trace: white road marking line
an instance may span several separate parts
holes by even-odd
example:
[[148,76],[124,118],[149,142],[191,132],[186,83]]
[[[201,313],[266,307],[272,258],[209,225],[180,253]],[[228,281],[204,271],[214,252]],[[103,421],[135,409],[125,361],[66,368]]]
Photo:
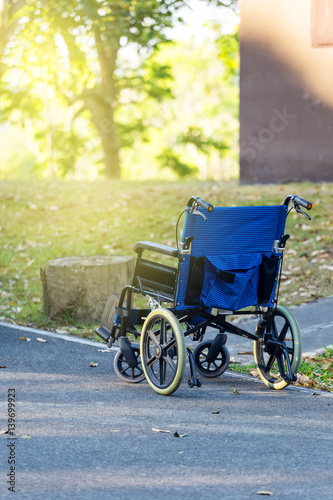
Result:
[[[30,333],[34,333],[40,335],[47,336],[60,339],[67,341],[76,343],[80,344],[89,345],[95,347],[102,348],[106,350],[105,344],[95,341],[84,339],[79,338],[74,336],[63,334],[59,334],[55,332],[51,332],[18,325],[10,324],[11,323],[0,322],[0,326],[6,327],[12,329],[18,330],[24,332]],[[120,349],[116,347],[112,347],[112,348],[108,350],[114,351],[118,351]]]

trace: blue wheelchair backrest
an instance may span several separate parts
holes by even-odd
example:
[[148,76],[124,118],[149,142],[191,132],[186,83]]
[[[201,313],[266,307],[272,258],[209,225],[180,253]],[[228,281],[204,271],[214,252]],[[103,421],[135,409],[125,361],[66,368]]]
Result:
[[192,237],[190,254],[181,257],[176,309],[181,310],[197,307],[226,309],[234,311],[250,306],[258,305],[273,306],[280,259],[281,254],[274,251],[274,243],[284,235],[287,212],[285,204],[280,206],[220,207],[209,213],[200,208],[199,211],[205,216],[206,220],[200,215],[186,211],[182,236],[182,242]]

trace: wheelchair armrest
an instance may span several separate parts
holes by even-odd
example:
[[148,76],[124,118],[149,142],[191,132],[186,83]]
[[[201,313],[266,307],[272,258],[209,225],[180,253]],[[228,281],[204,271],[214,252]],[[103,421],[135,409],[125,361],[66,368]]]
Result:
[[141,257],[142,254],[144,250],[148,250],[153,251],[173,257],[178,257],[179,253],[178,249],[162,244],[152,242],[148,241],[140,241],[136,243],[134,247],[134,251]]

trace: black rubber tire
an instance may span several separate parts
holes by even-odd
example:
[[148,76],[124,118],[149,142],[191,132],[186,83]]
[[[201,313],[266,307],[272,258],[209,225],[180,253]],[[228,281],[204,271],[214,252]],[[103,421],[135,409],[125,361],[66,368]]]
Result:
[[[300,331],[297,321],[291,312],[285,307],[281,306],[277,306],[276,310],[272,312],[273,335],[283,341],[288,350],[292,373],[297,374],[301,362],[302,348],[302,343]],[[264,347],[263,340],[254,341],[254,345],[253,349],[255,362],[256,363],[259,376],[266,386],[272,389],[280,390],[288,386],[290,382],[285,381],[281,376],[271,374],[271,369],[278,366],[275,356],[268,356],[264,351]]]
[[207,363],[205,360],[208,354],[209,349],[213,341],[214,340],[206,340],[197,345],[193,353],[193,357],[197,372],[202,376],[209,378],[214,378],[219,376],[223,374],[227,369],[230,361],[230,357],[228,349],[223,345],[221,347],[219,351],[217,356],[213,362]]
[[171,311],[163,308],[159,308],[152,311],[146,319],[142,329],[140,347],[142,366],[147,380],[150,385],[158,394],[165,395],[169,395],[176,391],[181,383],[184,376],[186,364],[186,348],[184,335],[180,323]]
[[128,383],[139,383],[145,380],[145,375],[142,368],[140,354],[140,348],[139,344],[132,343],[131,346],[135,356],[138,361],[138,365],[134,368],[131,368],[127,362],[121,350],[116,353],[114,360],[114,369],[118,377],[122,380]]

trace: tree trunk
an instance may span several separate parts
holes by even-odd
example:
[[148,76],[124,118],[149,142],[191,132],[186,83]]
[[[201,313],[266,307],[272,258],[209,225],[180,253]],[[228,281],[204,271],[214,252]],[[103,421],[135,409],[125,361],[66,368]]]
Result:
[[120,172],[119,151],[120,147],[116,128],[113,117],[113,110],[111,106],[100,93],[95,90],[86,90],[82,95],[85,103],[85,107],[90,111],[93,122],[98,131],[101,138],[104,155],[105,165],[105,173],[106,177],[116,179],[120,178]]
[[107,41],[107,43],[102,41],[101,33],[97,27],[94,30],[101,75],[101,93],[98,100],[95,99],[93,106],[89,108],[92,114],[93,121],[100,134],[104,153],[105,163],[105,175],[109,178],[120,178],[121,171],[119,157],[120,144],[114,119],[114,110],[116,106],[116,94],[114,76],[119,45],[119,41],[115,38]]

